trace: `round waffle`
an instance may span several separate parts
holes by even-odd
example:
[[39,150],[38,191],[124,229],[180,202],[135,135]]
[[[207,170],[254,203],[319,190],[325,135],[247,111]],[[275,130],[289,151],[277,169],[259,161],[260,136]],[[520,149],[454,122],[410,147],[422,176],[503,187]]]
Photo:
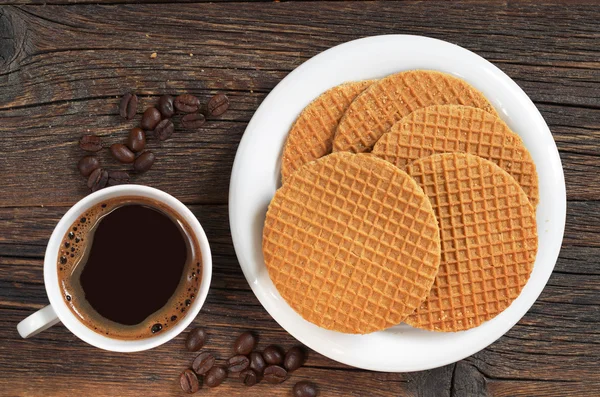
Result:
[[437,331],[456,331],[470,329],[494,317],[508,307],[519,294],[530,276],[537,252],[537,230],[534,210],[527,197],[516,181],[505,171],[492,162],[470,154],[460,153],[435,154],[418,160],[407,166],[407,171],[419,184],[431,200],[440,226],[442,249],[442,259],[439,272],[428,298],[405,322],[419,328]]
[[384,134],[374,146],[372,153],[402,168],[414,160],[437,153],[454,152],[468,152],[494,162],[514,177],[526,193],[532,205],[536,206],[539,200],[538,181],[535,164],[520,137],[515,133],[499,118],[480,109],[457,105],[438,105],[416,110],[393,125],[388,133]]
[[429,106],[443,104],[456,104],[477,107],[496,115],[494,108],[481,93],[464,81],[445,73],[425,70],[412,70],[391,75],[376,82],[356,97],[338,124],[333,143],[333,151],[368,152],[382,135],[395,123],[417,109]]
[[263,235],[263,253],[270,278],[286,302],[305,319],[321,327],[346,333],[369,333],[401,323],[428,295],[439,266],[440,258],[440,246],[438,225],[430,202],[416,182],[403,171],[382,159],[366,154],[335,153],[309,163],[294,173],[276,193],[267,212]]
[[283,150],[281,170],[283,182],[297,169],[303,165],[331,153],[334,134],[340,119],[354,98],[371,84],[374,80],[346,83],[332,88],[320,95],[305,108],[296,120],[289,133]]

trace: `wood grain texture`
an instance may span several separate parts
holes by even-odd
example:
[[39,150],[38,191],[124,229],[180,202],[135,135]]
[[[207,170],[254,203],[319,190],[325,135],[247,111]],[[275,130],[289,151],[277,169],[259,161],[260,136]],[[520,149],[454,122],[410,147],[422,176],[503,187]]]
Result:
[[[123,140],[127,130],[138,123],[143,109],[164,93],[193,93],[205,98],[220,90],[231,98],[231,110],[198,132],[179,131],[166,143],[149,143],[158,156],[154,169],[134,181],[166,190],[188,204],[205,228],[213,249],[214,271],[210,295],[196,323],[209,329],[208,347],[224,360],[230,355],[230,346],[238,333],[249,328],[259,332],[261,348],[272,342],[289,348],[298,343],[264,311],[242,275],[231,242],[227,212],[228,179],[237,146],[250,117],[270,90],[288,73],[310,57],[334,45],[363,36],[396,33],[418,34],[444,39],[476,52],[498,65],[523,88],[539,108],[554,135],[563,161],[569,201],[564,243],[556,269],[536,304],[516,326],[488,348],[458,363],[420,373],[392,374],[362,371],[332,361],[311,351],[307,365],[282,384],[246,388],[232,378],[219,388],[201,393],[219,396],[290,396],[294,382],[310,378],[321,386],[321,396],[595,396],[600,388],[600,274],[597,259],[600,254],[600,60],[600,10],[595,1],[571,1],[566,5],[525,1],[487,2],[260,2],[168,4],[151,0],[139,5],[127,0],[112,0],[102,6],[88,0],[0,0],[0,13],[0,316],[0,396],[49,396],[88,395],[98,396],[181,395],[176,378],[195,356],[183,348],[184,335],[152,351],[125,355],[100,351],[81,342],[60,325],[26,341],[19,338],[15,328],[19,320],[47,304],[42,271],[44,248],[55,224],[69,206],[87,194],[84,181],[77,175],[76,162],[82,154],[76,142],[83,133],[97,133],[109,144]],[[118,97],[131,89],[141,97],[137,119],[126,123],[117,116]],[[103,152],[102,163],[118,168]]]
[[[313,3],[249,4],[181,4],[176,7],[160,4],[117,6],[90,6],[2,7],[4,63],[0,67],[2,134],[0,141],[0,168],[5,170],[0,205],[70,205],[85,194],[83,183],[76,175],[75,160],[80,154],[75,143],[84,132],[97,133],[111,143],[122,139],[123,132],[140,121],[123,122],[116,114],[119,95],[132,89],[143,97],[139,113],[161,94],[191,92],[204,98],[217,91],[226,92],[232,99],[231,111],[205,128],[201,134],[180,133],[180,138],[157,147],[158,160],[155,172],[164,177],[145,176],[138,181],[172,192],[186,203],[226,202],[227,183],[223,183],[230,171],[235,147],[256,107],[280,79],[306,59],[333,45],[367,35],[393,33],[423,34],[463,45],[497,63],[533,98],[552,129],[565,162],[565,170],[577,178],[567,178],[569,199],[592,199],[600,194],[600,172],[589,172],[597,169],[599,123],[600,67],[595,46],[600,34],[599,22],[589,17],[595,8],[592,4],[571,5],[567,11],[560,6],[510,2],[503,6],[480,3],[457,4],[441,2],[363,3],[340,3]],[[187,167],[196,175],[196,184],[180,184],[177,180]],[[23,163],[35,157],[38,165],[23,172]]]

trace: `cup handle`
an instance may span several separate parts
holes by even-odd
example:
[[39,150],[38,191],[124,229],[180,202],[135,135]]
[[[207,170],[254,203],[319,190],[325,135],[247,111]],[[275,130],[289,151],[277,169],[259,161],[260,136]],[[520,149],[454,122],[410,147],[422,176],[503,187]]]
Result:
[[22,338],[29,338],[43,331],[60,322],[58,316],[50,304],[42,309],[32,314],[20,322],[17,326],[17,330]]

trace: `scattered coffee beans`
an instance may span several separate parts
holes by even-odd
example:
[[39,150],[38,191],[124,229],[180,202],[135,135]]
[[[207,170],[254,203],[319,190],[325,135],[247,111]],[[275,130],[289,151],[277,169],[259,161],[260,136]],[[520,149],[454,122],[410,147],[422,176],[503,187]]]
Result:
[[124,171],[108,171],[108,181],[107,185],[110,186],[125,184],[129,182],[129,178],[130,178],[128,173]]
[[131,129],[128,136],[127,143],[128,148],[134,152],[138,152],[142,151],[145,147],[146,143],[146,138],[145,133],[140,127],[136,127]]
[[87,177],[96,169],[100,166],[99,160],[94,156],[86,156],[82,158],[81,159],[78,164],[78,169],[81,175],[85,177]]
[[286,354],[284,360],[284,366],[288,372],[292,372],[299,368],[304,364],[305,360],[305,353],[301,348],[296,346],[291,348]]
[[154,135],[158,140],[163,141],[167,139],[173,134],[174,130],[174,125],[170,119],[165,119],[161,121],[156,126],[154,130]]
[[246,370],[242,371],[239,376],[242,381],[243,384],[247,386],[253,386],[258,383],[258,376],[255,371],[254,372],[251,368]]
[[101,138],[95,135],[85,135],[80,138],[79,145],[82,150],[90,152],[97,152],[101,150],[103,146]]
[[135,155],[126,145],[117,143],[110,146],[110,151],[112,156],[118,161],[122,163],[128,164],[129,163],[133,163],[135,159]]
[[108,180],[108,172],[100,168],[96,168],[89,176],[87,186],[94,192],[103,188],[106,187]]
[[201,113],[192,113],[186,115],[182,117],[181,122],[182,126],[186,129],[190,129],[191,130],[200,128],[205,122],[206,121],[205,116]]
[[200,389],[200,384],[198,379],[195,373],[191,369],[187,369],[181,373],[180,378],[180,386],[183,391],[190,394],[195,393]]
[[264,371],[264,375],[263,376],[266,381],[270,383],[280,383],[284,382],[287,378],[287,371],[283,368],[277,365],[271,365],[266,367]]
[[170,118],[175,114],[174,105],[174,98],[170,95],[163,95],[159,98],[158,105],[158,109],[164,118]]
[[247,355],[251,353],[254,348],[256,344],[256,339],[254,335],[250,332],[244,332],[237,338],[233,346],[235,353],[243,355]]
[[[234,350],[238,353],[227,360],[227,369],[222,366],[215,366],[216,358],[210,352],[201,352],[195,359],[192,365],[193,371],[187,370],[182,373],[180,379],[181,389],[191,394],[201,386],[199,379],[203,375],[204,383],[211,388],[220,385],[228,377],[228,373],[233,374],[238,374],[242,383],[247,386],[252,386],[258,383],[261,378],[270,383],[276,384],[284,382],[288,377],[289,373],[299,368],[306,360],[306,353],[300,346],[292,347],[284,356],[281,348],[276,345],[269,345],[262,354],[252,350],[256,345],[257,340],[254,334],[248,331],[241,334],[234,343]],[[203,328],[195,328],[190,331],[186,340],[186,348],[191,351],[196,351],[204,345],[207,335]],[[306,381],[300,381],[293,387],[293,395],[297,397],[317,397],[318,389],[313,383]],[[194,389],[194,380],[198,382],[198,388]],[[269,362],[276,362],[277,364],[266,365]],[[279,363],[284,363],[285,368]]]
[[196,97],[190,94],[184,94],[179,96],[175,99],[174,104],[175,108],[181,112],[188,113],[198,112],[200,105],[200,100]]
[[202,352],[204,353],[199,354],[193,362],[192,367],[194,371],[199,375],[205,374],[214,366],[215,362],[215,358],[211,353],[207,352]]
[[216,387],[222,383],[227,377],[227,371],[223,367],[219,366],[213,366],[206,374],[204,378],[205,384],[209,387]]
[[224,94],[217,94],[210,99],[207,105],[207,109],[208,115],[214,117],[219,116],[224,113],[228,109],[229,105],[229,101],[228,97]]
[[257,375],[262,375],[264,370],[265,369],[267,365],[261,353],[259,352],[252,352],[249,357],[250,359],[250,369],[254,370],[255,371]]
[[119,110],[121,117],[126,118],[124,119],[130,120],[134,117],[137,111],[138,98],[135,94],[127,93],[122,97],[120,104]]
[[308,381],[300,381],[295,384],[293,388],[293,393],[294,397],[318,397],[318,390],[316,386],[312,383]]
[[249,358],[244,355],[237,355],[228,359],[227,363],[229,372],[236,373],[241,372],[249,368],[250,363]]
[[[159,99],[156,107],[148,107],[143,113],[140,127],[130,129],[125,145],[116,143],[109,148],[113,157],[120,162],[128,164],[133,163],[133,169],[140,173],[149,170],[155,161],[155,155],[149,151],[143,152],[146,147],[146,132],[151,132],[158,140],[163,141],[171,137],[175,130],[175,126],[170,118],[175,115],[175,110],[185,113],[191,113],[181,118],[181,127],[192,130],[200,128],[206,121],[207,116],[218,116],[224,113],[229,107],[229,100],[225,94],[218,94],[212,97],[206,105],[201,105],[200,101],[196,96],[189,94],[183,94],[175,98],[170,95],[162,95]],[[94,191],[110,186],[121,184],[129,182],[129,174],[123,171],[114,171],[110,172],[103,170],[93,173],[100,168],[99,160],[93,156],[87,156],[79,160],[78,168],[81,175],[88,178],[87,183],[90,189]],[[128,120],[133,119],[137,113],[138,97],[132,93],[125,93],[121,99],[119,105],[119,112],[122,117]],[[89,134],[81,137],[79,145],[82,150],[90,152],[98,152],[104,147],[100,137]],[[255,340],[245,355],[250,353],[256,341]],[[142,152],[136,159],[136,153]]]
[[154,107],[149,107],[144,111],[141,122],[141,128],[145,130],[153,130],[158,124],[161,120],[162,116],[158,109]]
[[201,328],[194,328],[189,332],[185,343],[187,350],[194,352],[200,350],[204,346],[206,339],[206,332]]
[[274,365],[279,365],[283,363],[284,355],[282,349],[278,346],[274,345],[270,345],[264,349],[262,354],[264,359],[267,364]]
[[148,171],[152,166],[155,160],[155,156],[153,152],[149,151],[145,151],[135,159],[134,166],[135,171],[142,173]]

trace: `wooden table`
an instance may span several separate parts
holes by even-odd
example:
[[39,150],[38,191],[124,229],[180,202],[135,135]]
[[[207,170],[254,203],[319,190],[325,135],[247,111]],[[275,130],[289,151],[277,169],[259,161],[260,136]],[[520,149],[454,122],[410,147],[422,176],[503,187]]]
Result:
[[[334,45],[364,36],[397,33],[425,35],[456,43],[483,56],[501,68],[527,92],[543,114],[559,147],[565,172],[569,201],[565,239],[555,271],[538,301],[515,327],[485,350],[456,364],[418,373],[377,373],[346,367],[311,351],[306,365],[283,384],[245,388],[234,378],[215,390],[203,390],[198,395],[290,396],[294,382],[310,378],[320,385],[322,396],[532,396],[598,395],[600,389],[600,238],[600,8],[597,1],[541,2],[411,2],[234,2],[162,4],[129,4],[130,0],[115,0],[105,5],[95,5],[99,0],[0,0],[0,67],[0,363],[0,396],[157,396],[180,395],[177,377],[195,355],[183,350],[184,335],[152,351],[133,354],[108,353],[84,344],[59,324],[29,341],[20,339],[15,326],[24,317],[48,303],[43,284],[42,266],[45,247],[54,225],[71,205],[89,193],[75,166],[81,154],[76,142],[83,133],[95,133],[111,143],[123,140],[126,131],[140,121],[123,122],[117,115],[119,96],[131,89],[140,95],[140,111],[164,94],[194,93],[204,98],[219,90],[231,98],[231,109],[220,120],[209,122],[201,132],[181,132],[161,145],[151,143],[158,157],[154,169],[134,181],[166,190],[187,204],[203,223],[213,247],[214,273],[210,295],[196,322],[210,332],[209,346],[222,358],[228,357],[233,339],[243,330],[254,329],[260,334],[262,347],[274,342],[289,347],[297,343],[263,310],[240,271],[230,237],[227,210],[228,179],[238,143],[251,116],[270,90],[288,73],[310,57]],[[105,152],[103,162],[111,163]]]

